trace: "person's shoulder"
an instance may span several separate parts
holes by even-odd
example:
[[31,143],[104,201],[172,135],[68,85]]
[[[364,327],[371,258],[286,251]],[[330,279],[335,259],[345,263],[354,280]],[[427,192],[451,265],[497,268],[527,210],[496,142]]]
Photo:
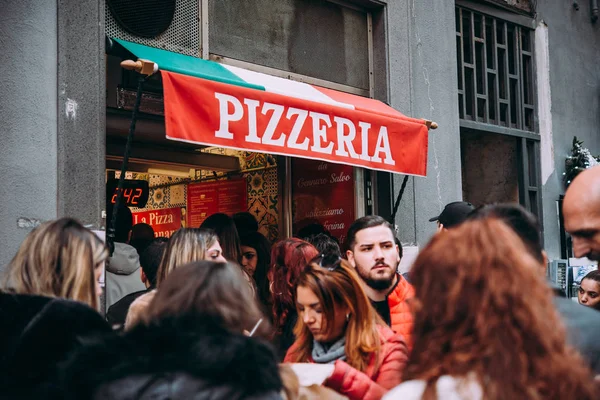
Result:
[[139,298],[151,292],[153,290],[145,289],[147,290],[143,290],[131,293],[125,296],[111,306],[109,308],[108,313],[110,313],[111,309],[117,309],[120,307],[124,307],[124,306],[128,307]]
[[153,299],[156,294],[156,288],[136,298],[129,306],[125,321],[125,329],[129,329],[133,326],[141,321],[146,313],[149,306]]
[[126,317],[132,303],[138,298],[149,292],[151,290],[147,289],[141,291],[135,292],[127,295],[115,303],[111,306],[109,308],[106,314],[107,319],[111,325],[124,325]]
[[[482,400],[483,394],[481,386],[470,376],[464,379],[446,375],[440,377],[436,383],[436,388],[437,398],[447,400]],[[388,392],[383,398],[383,400],[420,400],[426,388],[426,382],[422,380],[411,380],[403,383]]]
[[103,331],[110,331],[110,327],[105,319],[101,316],[99,312],[86,304],[77,301],[65,299],[54,299],[46,308],[46,313],[50,316],[69,323],[72,328],[77,330],[92,331],[98,330]]
[[581,305],[567,298],[563,298],[555,296],[553,300],[556,308],[562,317],[564,322],[567,326],[575,326],[589,329],[593,329],[597,332],[600,327],[600,311],[595,310]]
[[94,309],[83,303],[72,300],[34,295],[22,294],[2,294],[0,301],[1,317],[6,319],[7,314],[12,314],[13,318],[12,334],[24,335],[22,341],[46,340],[53,337],[57,339],[61,338],[68,342],[68,337],[76,337],[102,333],[110,331],[110,327],[106,320]]
[[0,311],[4,313],[15,310],[16,311],[22,312],[24,308],[38,309],[44,306],[48,303],[53,300],[52,298],[45,296],[25,294],[20,294],[9,292],[0,292]]
[[398,282],[394,288],[388,296],[388,301],[391,307],[404,303],[408,299],[414,297],[414,289],[412,285],[400,274],[398,274]]
[[377,324],[376,327],[379,335],[383,341],[388,341],[392,340],[397,337],[401,337],[401,336],[395,333],[389,326],[381,324]]
[[38,319],[50,315],[67,319],[71,318],[75,320],[80,319],[103,320],[99,313],[88,305],[78,301],[67,299],[36,295],[26,294],[0,293],[0,308],[4,312],[11,310],[22,313],[28,310],[39,314]]
[[377,325],[377,328],[383,347],[389,351],[393,349],[402,348],[406,348],[407,346],[404,336],[398,333],[394,332],[391,328],[386,325]]
[[156,294],[156,289],[154,289],[138,296],[131,304],[130,308],[131,310],[131,307],[146,307],[153,299]]

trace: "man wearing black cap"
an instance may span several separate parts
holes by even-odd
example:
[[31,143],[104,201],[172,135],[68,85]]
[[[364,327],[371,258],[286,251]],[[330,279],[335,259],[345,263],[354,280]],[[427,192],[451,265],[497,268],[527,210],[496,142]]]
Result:
[[440,215],[429,219],[430,222],[437,221],[438,223],[438,230],[441,231],[445,229],[449,229],[458,225],[466,220],[468,215],[474,210],[474,206],[471,203],[462,201],[458,201],[447,204]]

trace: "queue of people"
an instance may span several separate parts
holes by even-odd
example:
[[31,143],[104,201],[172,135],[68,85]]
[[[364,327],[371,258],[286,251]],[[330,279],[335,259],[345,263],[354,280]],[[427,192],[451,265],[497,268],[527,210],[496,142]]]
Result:
[[[112,256],[97,236],[73,219],[63,218],[42,224],[30,233],[8,266],[0,294],[0,398],[95,399],[304,399],[308,398],[365,400],[392,399],[596,399],[599,388],[593,377],[600,375],[600,348],[594,334],[600,330],[598,273],[584,277],[579,294],[580,305],[559,296],[545,280],[546,259],[536,218],[518,205],[492,205],[476,208],[465,202],[450,203],[437,218],[439,231],[420,252],[407,277],[397,272],[402,255],[393,227],[379,215],[359,218],[350,226],[343,246],[324,232],[311,232],[304,237],[284,239],[271,246],[248,214],[210,216],[200,228],[181,228],[167,241],[154,239],[143,226],[118,235],[120,253],[136,254],[129,268],[114,267],[123,263],[116,246]],[[573,236],[576,255],[600,260],[600,166],[583,172],[571,185],[565,199],[565,225]],[[113,263],[111,280],[122,282],[110,296],[106,317],[101,316],[99,277],[105,262]],[[313,364],[319,379],[311,383],[302,382],[298,366]],[[575,192],[583,185],[596,185],[582,204]],[[135,276],[140,285],[125,289]]]

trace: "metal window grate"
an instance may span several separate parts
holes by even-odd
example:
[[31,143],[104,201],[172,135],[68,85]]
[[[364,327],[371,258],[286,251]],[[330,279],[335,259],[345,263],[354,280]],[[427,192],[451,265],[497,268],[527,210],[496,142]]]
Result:
[[200,57],[201,42],[200,33],[200,20],[199,22],[200,9],[199,0],[177,0],[173,21],[167,30],[158,36],[150,39],[132,35],[121,28],[117,23],[112,15],[107,1],[105,7],[105,31],[107,36],[119,38],[125,40],[163,49],[183,54]]
[[492,124],[531,132],[535,131],[535,105],[533,63],[533,44],[532,37],[533,31],[512,23],[461,7],[456,7],[456,36],[458,83],[459,113],[461,119]]
[[517,138],[517,151],[519,162],[519,203],[532,213],[537,216],[540,224],[543,229],[542,204],[542,196],[541,175],[539,166],[540,164],[540,141],[526,138]]

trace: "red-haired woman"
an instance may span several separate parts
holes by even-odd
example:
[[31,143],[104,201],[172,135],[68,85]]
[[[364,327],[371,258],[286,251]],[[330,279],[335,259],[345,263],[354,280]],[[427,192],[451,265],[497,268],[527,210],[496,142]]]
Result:
[[297,280],[295,295],[299,318],[294,331],[298,338],[288,352],[284,362],[332,364],[332,372],[324,384],[352,400],[378,400],[390,389],[400,383],[403,370],[407,360],[407,347],[401,335],[397,335],[390,329],[372,307],[356,273],[347,261],[335,256],[320,256],[308,265]]
[[413,333],[414,342],[410,359],[403,376],[404,383],[388,393],[384,399],[481,399],[492,400],[515,399],[523,400],[554,399],[598,399],[598,394],[594,390],[591,374],[580,357],[565,344],[565,332],[553,306],[551,290],[539,273],[539,263],[532,258],[522,242],[510,228],[496,218],[467,222],[441,235],[436,235],[420,254],[412,267],[411,276],[415,294],[412,304],[415,315]]
[[272,265],[268,274],[272,299],[273,322],[276,334],[275,340],[281,360],[295,339],[293,331],[297,318],[296,308],[293,293],[293,289],[297,279],[309,261],[319,254],[314,246],[300,239],[294,238],[288,238],[275,243],[271,252],[271,259]]

